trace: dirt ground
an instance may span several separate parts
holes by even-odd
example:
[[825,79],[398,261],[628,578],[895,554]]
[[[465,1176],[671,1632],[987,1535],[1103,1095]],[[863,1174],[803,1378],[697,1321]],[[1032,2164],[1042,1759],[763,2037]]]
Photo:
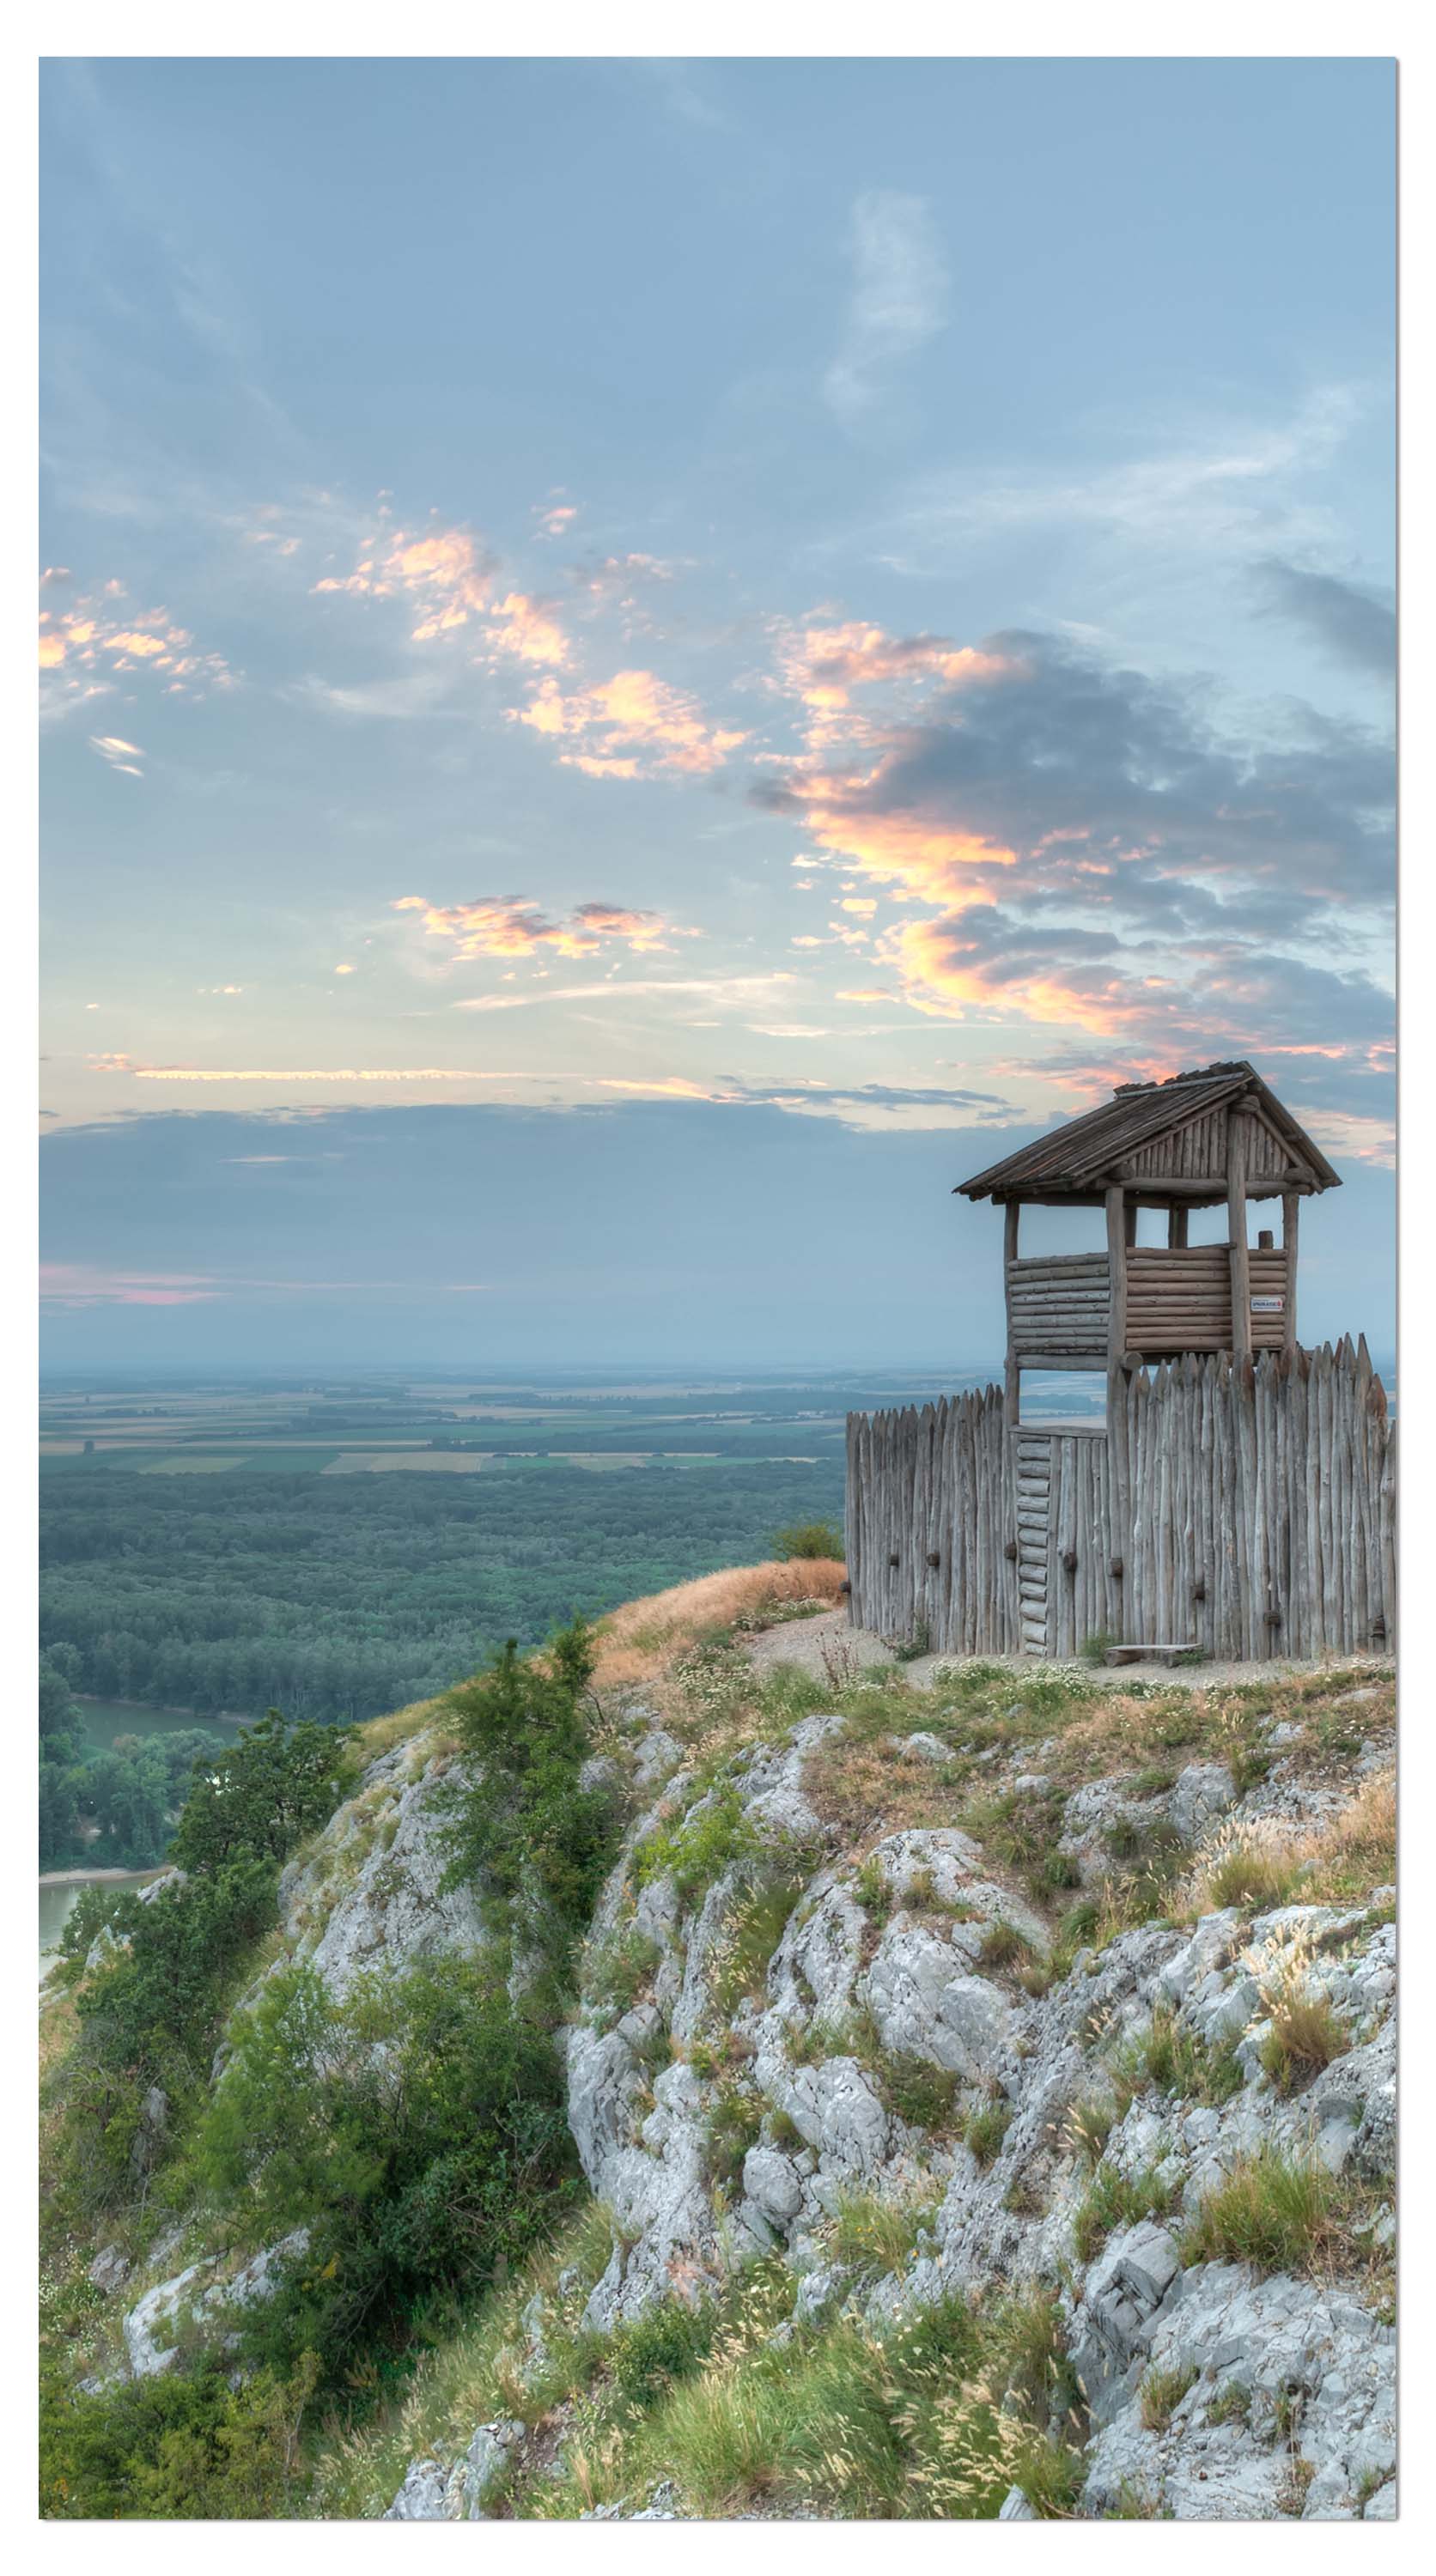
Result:
[[[1039,1658],[1009,1656],[974,1659],[937,1652],[900,1663],[891,1646],[873,1632],[851,1627],[845,1610],[838,1609],[782,1623],[753,1638],[747,1651],[761,1671],[785,1663],[836,1681],[851,1675],[852,1668],[894,1667],[914,1689],[929,1689],[937,1668],[960,1668],[965,1661],[982,1660],[1028,1676],[1043,1667]],[[1163,1664],[1140,1662],[1114,1668],[1071,1662],[1064,1668],[1080,1670],[1096,1685],[1123,1691],[1139,1680],[1208,1688],[1312,1673],[1325,1664],[1345,1670],[1359,1665],[1379,1671],[1389,1669],[1389,1658],[1355,1654],[1311,1660],[1273,1658],[1260,1662],[1209,1662],[1173,1669]]]

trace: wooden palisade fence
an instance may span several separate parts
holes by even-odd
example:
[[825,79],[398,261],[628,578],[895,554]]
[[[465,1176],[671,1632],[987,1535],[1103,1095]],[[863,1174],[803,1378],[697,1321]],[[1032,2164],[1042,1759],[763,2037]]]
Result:
[[1337,1349],[1265,1351],[1254,1362],[1197,1354],[1110,1378],[1106,1431],[1008,1425],[999,1386],[920,1408],[848,1417],[847,1560],[854,1624],[954,1654],[1035,1652],[1069,1657],[1099,1633],[1116,1641],[1195,1645],[1217,1659],[1244,1660],[1392,1647],[1395,1634],[1395,1427],[1365,1347],[1344,1339]]

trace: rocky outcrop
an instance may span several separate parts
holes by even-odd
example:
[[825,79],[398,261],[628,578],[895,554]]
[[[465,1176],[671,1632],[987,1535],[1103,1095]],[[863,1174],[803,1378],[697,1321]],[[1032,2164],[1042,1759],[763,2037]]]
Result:
[[287,2266],[300,2261],[309,2243],[309,2230],[301,2228],[252,2257],[237,2270],[227,2275],[217,2258],[204,2258],[149,2289],[123,2317],[123,2335],[129,2375],[138,2378],[157,2376],[173,2366],[186,2339],[231,2342],[226,2323],[230,2313],[272,2297]]
[[[615,2248],[584,2319],[604,2331],[673,2293],[699,2298],[730,2268],[777,2249],[798,2275],[798,2316],[853,2302],[872,2318],[999,2284],[1062,2284],[1062,2315],[1089,2427],[1083,2507],[1215,2519],[1298,2513],[1312,2519],[1384,2513],[1394,2462],[1394,2335],[1359,2289],[1248,2264],[1191,2260],[1193,2220],[1226,2175],[1271,2155],[1359,2184],[1391,2175],[1394,2131],[1394,1930],[1366,1905],[1219,1909],[1178,1927],[1160,1921],[1121,1933],[1043,1990],[1049,1931],[972,1834],[951,1826],[881,1833],[860,1862],[838,1857],[803,1788],[807,1760],[840,1721],[819,1715],[700,1786],[681,1770],[634,1830],[601,1905],[592,1952],[628,1932],[652,1967],[625,2010],[589,2000],[567,2044],[571,2125],[591,2188],[615,2215]],[[1340,1802],[1324,1790],[1266,1776],[1243,1798],[1225,1764],[1193,1762],[1157,1794],[1100,1779],[1063,1800],[1040,1771],[1014,1777],[1017,1794],[1051,1800],[1055,1847],[1090,1881],[1132,1835],[1198,1846],[1232,1818],[1325,1815]],[[1341,2024],[1343,2053],[1286,2093],[1265,2069],[1264,1964],[1296,1949]],[[915,2207],[912,2256],[886,2279],[847,2273],[831,2256],[833,2214],[856,2194]],[[1131,2071],[1157,2020],[1223,2080],[1183,2092]],[[791,1874],[796,1854],[803,1868],[760,1974],[735,1977],[746,1910]],[[733,1847],[704,1886],[651,1863],[723,1811]]]
[[523,2438],[525,2427],[517,2420],[498,2420],[477,2426],[467,2449],[456,2462],[447,2464],[432,2458],[412,2462],[399,2491],[382,2518],[397,2521],[477,2521],[491,2518],[489,2511],[515,2445]]
[[474,1956],[486,1941],[477,1888],[470,1883],[444,1886],[450,1856],[445,1830],[453,1794],[470,1776],[446,1754],[435,1754],[422,1736],[383,1755],[366,1769],[354,1797],[341,1807],[308,1853],[285,1869],[280,1886],[281,1922],[290,1954],[306,1956],[339,2001],[363,1974],[398,1970],[418,1959],[443,1955]]

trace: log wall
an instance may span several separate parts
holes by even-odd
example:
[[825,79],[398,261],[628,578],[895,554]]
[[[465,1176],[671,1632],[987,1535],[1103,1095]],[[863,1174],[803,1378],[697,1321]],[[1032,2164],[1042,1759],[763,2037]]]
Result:
[[1365,1348],[1344,1340],[1336,1350],[1263,1353],[1247,1368],[1197,1354],[1111,1381],[1106,1432],[1007,1430],[999,1387],[901,1411],[848,1417],[847,1563],[855,1625],[955,1654],[1039,1652],[1068,1657],[1099,1632],[1126,1643],[1196,1644],[1216,1660],[1255,1660],[1392,1646],[1396,1619],[1396,1432]]
[[1020,1358],[1056,1352],[1106,1359],[1110,1302],[1110,1274],[1107,1254],[1008,1261],[1005,1274],[1009,1352]]

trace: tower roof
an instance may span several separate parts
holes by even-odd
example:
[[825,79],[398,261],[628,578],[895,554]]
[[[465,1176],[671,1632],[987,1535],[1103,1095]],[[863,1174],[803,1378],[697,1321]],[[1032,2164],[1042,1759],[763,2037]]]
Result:
[[[1048,1132],[956,1188],[971,1199],[1097,1197],[1117,1183],[1159,1190],[1162,1180],[1182,1171],[1188,1196],[1218,1200],[1226,1194],[1226,1121],[1232,1108],[1250,1113],[1264,1133],[1254,1177],[1270,1181],[1272,1196],[1284,1188],[1310,1194],[1340,1185],[1340,1176],[1248,1061],[1238,1059],[1178,1074],[1165,1081],[1119,1086],[1109,1102]],[[1193,1153],[1190,1140],[1200,1130],[1203,1148]],[[1169,1137],[1174,1143],[1170,1157],[1160,1151]]]

